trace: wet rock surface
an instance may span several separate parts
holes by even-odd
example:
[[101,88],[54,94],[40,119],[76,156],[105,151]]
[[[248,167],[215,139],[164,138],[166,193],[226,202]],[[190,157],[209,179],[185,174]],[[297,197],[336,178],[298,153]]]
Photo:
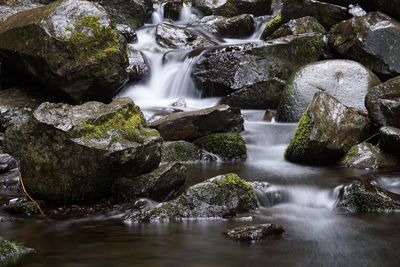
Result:
[[224,233],[227,237],[233,240],[240,241],[246,241],[261,240],[271,236],[281,236],[285,232],[284,228],[280,225],[274,224],[260,224],[258,225],[241,226],[229,230]]
[[378,77],[362,65],[356,62],[348,60],[328,60],[310,64],[303,67],[296,71],[288,81],[284,90],[282,96],[277,112],[277,121],[288,122],[296,122],[298,121],[312,99],[315,93],[321,91],[333,96],[345,105],[361,112],[366,112],[365,103],[365,98],[370,88],[381,83]]
[[149,63],[143,53],[139,51],[134,49],[130,46],[128,48],[128,52],[129,64],[126,70],[128,74],[131,81],[136,82],[143,80],[150,77],[151,71]]
[[195,162],[201,160],[201,152],[194,144],[184,141],[175,141],[171,142],[163,142],[162,147],[161,154],[162,162]]
[[18,167],[18,165],[17,160],[16,160],[11,156],[8,154],[0,154],[0,174],[8,172]]
[[271,0],[224,0],[220,1],[206,0],[193,0],[193,6],[197,8],[206,15],[216,15],[228,17],[231,17],[243,14],[252,14],[258,16],[269,14],[271,6]]
[[400,130],[399,128],[391,127],[383,127],[379,129],[380,137],[380,146],[385,152],[393,155],[399,158],[400,158]]
[[307,33],[325,33],[326,31],[324,27],[319,23],[317,19],[313,17],[308,16],[301,18],[297,19],[293,19],[279,27],[276,31],[271,34],[267,39],[274,39],[292,35],[297,35]]

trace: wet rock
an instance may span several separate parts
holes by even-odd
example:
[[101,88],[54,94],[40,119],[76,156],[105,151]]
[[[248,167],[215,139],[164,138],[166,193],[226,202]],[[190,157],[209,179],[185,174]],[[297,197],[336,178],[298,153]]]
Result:
[[317,92],[307,109],[304,113],[300,120],[296,131],[285,153],[285,158],[290,161],[304,164],[313,165],[334,164],[354,145],[360,141],[365,137],[369,123],[367,118],[361,115],[352,109],[347,107],[331,96],[322,92]]
[[349,20],[344,21],[331,28],[329,35],[329,44],[336,49],[336,51],[345,56],[353,59],[363,64],[375,72],[384,76],[398,76],[400,73],[400,42],[397,41],[400,39],[400,23],[386,15],[378,12],[371,12],[365,16],[359,17],[355,17]]
[[368,114],[372,121],[374,123],[380,126],[387,126],[400,127],[400,76],[399,76],[369,89],[366,99],[365,103],[368,110]]
[[41,6],[43,5],[38,2],[40,1],[19,0],[14,1],[10,1],[2,0],[4,1],[0,1],[0,22],[4,21],[14,14],[27,10],[33,9]]
[[[10,200],[9,204],[8,204],[3,207],[4,211],[10,214],[28,217],[34,216],[39,214],[39,211],[37,207],[34,203],[23,198],[18,198],[20,199],[16,199]],[[43,203],[41,203],[42,207]]]
[[308,16],[302,18],[290,20],[290,21],[284,24],[278,28],[275,32],[270,35],[267,39],[274,39],[287,36],[293,35],[297,35],[307,33],[325,33],[326,31],[324,27],[318,22],[318,20],[313,17]]
[[400,211],[400,195],[391,192],[379,187],[373,185],[369,182],[363,181],[357,181],[349,185],[344,186],[341,190],[341,194],[338,201],[337,206],[340,210],[353,213],[357,212],[380,213],[385,213],[396,212]]
[[150,171],[157,167],[160,161],[161,139],[157,131],[147,128],[145,119],[139,108],[129,98],[121,98],[114,101],[108,105],[97,102],[88,102],[79,106],[63,104],[44,103],[35,110],[32,117],[22,125],[8,127],[6,133],[5,150],[20,159],[20,166],[26,189],[37,198],[54,203],[66,203],[97,200],[109,195],[112,183],[118,178],[136,176]]
[[8,19],[0,25],[0,61],[6,66],[24,75],[41,84],[46,88],[72,102],[82,102],[90,100],[110,101],[127,79],[126,69],[128,62],[126,51],[126,43],[120,36],[108,17],[107,12],[96,4],[81,0],[66,0],[55,2],[46,6],[18,13]]
[[0,188],[4,189],[9,192],[17,194],[19,191],[20,182],[19,171],[18,169],[14,169],[4,174],[0,174]]
[[150,123],[149,126],[158,130],[165,141],[189,140],[188,141],[210,134],[220,132],[239,131],[243,130],[243,118],[239,109],[233,109],[226,105],[220,105],[215,107],[203,109],[195,111],[185,112],[181,112],[170,114]]
[[255,29],[255,25],[254,16],[247,14],[236,16],[231,18],[227,18],[220,16],[206,16],[190,25],[196,26],[200,26],[212,33],[226,38],[242,38],[247,37],[254,33]]
[[261,240],[266,238],[270,236],[281,236],[285,232],[284,228],[280,225],[274,224],[260,224],[256,225],[250,225],[237,227],[229,230],[224,234],[229,238],[238,241],[246,241]]
[[275,78],[267,81],[258,82],[244,87],[236,91],[221,99],[220,103],[230,105],[228,106],[244,109],[264,109],[268,108],[275,109],[277,108],[280,100],[282,92],[286,84],[286,81]]
[[10,171],[13,169],[17,168],[18,164],[16,160],[11,156],[8,154],[0,154],[0,174],[3,173],[5,173]]
[[123,36],[128,44],[138,43],[138,38],[136,32],[130,27],[126,25],[122,24],[117,24],[116,27],[117,31]]
[[17,264],[19,259],[24,255],[33,253],[35,252],[33,249],[25,247],[21,244],[14,241],[9,241],[0,237],[0,265],[5,266],[9,266]]
[[171,104],[171,106],[181,108],[186,108],[187,106],[186,101],[184,97],[181,97],[176,100],[178,101],[175,101],[175,102]]
[[400,20],[400,2],[396,1],[388,0],[372,0],[371,2],[373,3],[374,7],[380,10],[398,20]]
[[165,1],[158,1],[160,4],[160,2],[164,2],[164,17],[167,18],[175,20],[179,20],[182,8],[183,8],[184,1],[180,0],[167,0]]
[[263,121],[267,122],[271,122],[274,116],[274,115],[272,111],[268,109],[269,110],[266,110],[263,116]]
[[204,47],[213,46],[217,44],[216,42],[210,40],[198,33],[193,30],[180,26],[176,26],[171,24],[163,23],[157,26],[156,35],[156,39],[159,44],[164,47],[175,49],[192,49]]
[[119,178],[113,185],[112,190],[114,198],[119,201],[132,201],[142,197],[147,197],[157,201],[164,201],[169,199],[185,184],[187,167],[179,163],[170,163],[162,165],[152,172],[137,177],[129,178]]
[[204,96],[225,96],[232,92],[264,81],[264,85],[270,81],[285,80],[298,68],[303,65],[317,60],[322,52],[322,49],[324,44],[322,35],[316,34],[304,34],[297,36],[293,36],[277,39],[270,42],[252,43],[241,45],[233,45],[214,48],[202,54],[194,66],[193,65],[192,76],[198,88],[202,91]]
[[364,169],[378,169],[398,166],[400,163],[400,161],[390,155],[385,154],[380,148],[369,143],[364,142],[352,147],[346,154],[342,160],[340,164],[345,167]]
[[400,130],[399,128],[391,127],[381,127],[379,133],[380,131],[380,146],[382,150],[399,158],[400,158]]
[[327,60],[319,62],[312,63],[303,67],[296,71],[288,81],[284,90],[282,96],[277,112],[277,120],[285,122],[297,122],[300,118],[316,92],[322,91],[337,98],[340,102],[347,106],[362,112],[367,112],[364,104],[369,88],[381,83],[378,77],[362,65],[356,62],[347,60]]
[[184,141],[175,141],[173,142],[165,142],[162,144],[161,155],[161,162],[193,162],[201,160],[201,152],[194,144]]
[[143,53],[137,50],[135,50],[132,46],[128,46],[128,51],[129,65],[126,70],[128,74],[131,81],[139,81],[145,79],[149,77],[151,72],[150,67],[150,65],[148,61]]
[[239,177],[235,174],[227,174],[212,178],[202,183],[193,186],[189,188],[180,196],[177,199],[129,213],[125,218],[125,223],[139,223],[159,221],[180,221],[188,219],[223,218],[229,216],[234,216],[241,212],[246,212],[257,208],[257,199],[254,191],[250,184]]
[[231,134],[218,133],[214,134],[208,135],[195,140],[194,144],[203,149],[216,155],[220,157],[224,160],[232,161],[233,160],[242,160],[247,158],[246,144],[243,138],[238,134]]
[[217,15],[227,17],[231,17],[243,14],[252,14],[258,16],[269,14],[271,7],[271,0],[216,0],[193,0],[193,6],[200,10],[203,14],[208,15]]

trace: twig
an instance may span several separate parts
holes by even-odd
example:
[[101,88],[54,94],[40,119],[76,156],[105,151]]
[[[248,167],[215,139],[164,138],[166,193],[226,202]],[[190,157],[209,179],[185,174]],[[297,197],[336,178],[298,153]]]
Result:
[[377,133],[371,136],[365,140],[360,143],[366,142],[378,135],[380,135],[380,133]]

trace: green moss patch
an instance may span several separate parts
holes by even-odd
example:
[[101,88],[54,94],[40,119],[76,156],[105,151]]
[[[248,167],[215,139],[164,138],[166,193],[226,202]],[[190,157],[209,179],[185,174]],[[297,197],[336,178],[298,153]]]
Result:
[[312,127],[310,118],[309,117],[307,110],[302,116],[299,122],[298,126],[294,135],[290,142],[289,146],[288,147],[285,152],[285,158],[289,160],[300,158],[302,157],[310,151],[308,149],[309,147],[311,131]]
[[15,265],[21,256],[27,254],[32,253],[35,251],[33,249],[24,247],[24,246],[14,241],[10,241],[3,239],[0,236],[0,265],[2,266]]
[[283,18],[281,13],[278,13],[274,18],[267,23],[265,28],[262,34],[262,38],[264,39],[266,38],[276,31],[280,26],[284,24]]
[[238,160],[246,158],[247,155],[245,142],[242,137],[238,134],[232,134],[216,133],[218,134],[213,134],[199,138],[194,143],[199,147],[217,155],[221,157],[226,160]]

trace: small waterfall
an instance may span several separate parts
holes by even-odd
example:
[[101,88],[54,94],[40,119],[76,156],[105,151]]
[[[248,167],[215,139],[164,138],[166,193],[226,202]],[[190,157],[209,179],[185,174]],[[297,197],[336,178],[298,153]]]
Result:
[[182,23],[187,23],[191,21],[192,19],[192,14],[193,16],[192,9],[192,4],[190,3],[183,3],[183,6],[180,12],[180,17],[179,21]]
[[164,9],[165,3],[160,3],[162,4],[153,4],[153,10],[154,10],[151,17],[151,23],[154,24],[158,24],[162,23],[162,22],[164,18]]

